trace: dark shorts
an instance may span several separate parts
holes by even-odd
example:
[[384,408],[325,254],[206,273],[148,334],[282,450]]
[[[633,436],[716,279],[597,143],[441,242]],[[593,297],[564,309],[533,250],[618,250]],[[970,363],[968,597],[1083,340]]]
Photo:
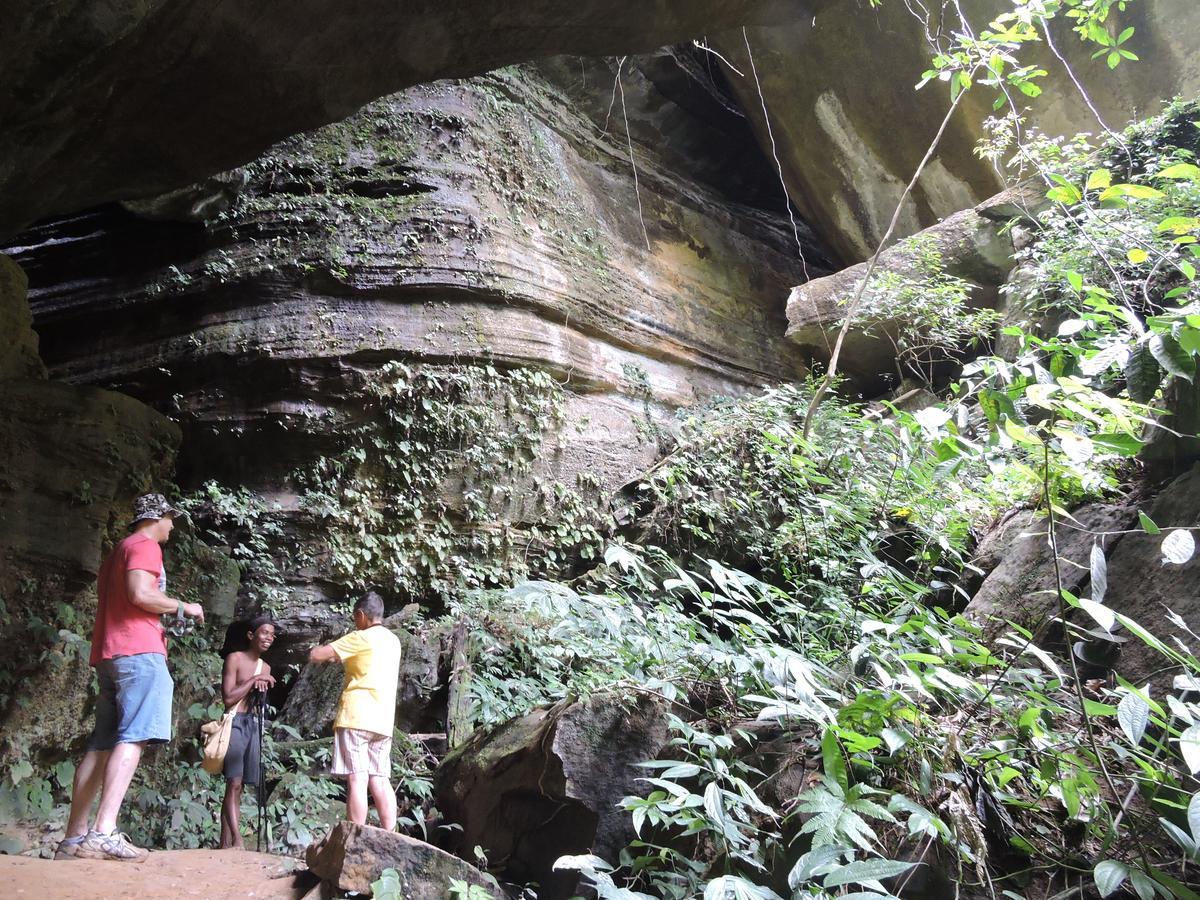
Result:
[[165,743],[171,739],[173,684],[163,654],[143,653],[99,661],[95,667],[99,683],[99,695],[96,702],[95,727],[88,744],[87,750],[109,751],[118,743]]
[[237,713],[233,722],[229,744],[224,763],[223,774],[226,779],[241,779],[244,784],[257,785],[259,780],[261,747],[258,716],[251,713]]

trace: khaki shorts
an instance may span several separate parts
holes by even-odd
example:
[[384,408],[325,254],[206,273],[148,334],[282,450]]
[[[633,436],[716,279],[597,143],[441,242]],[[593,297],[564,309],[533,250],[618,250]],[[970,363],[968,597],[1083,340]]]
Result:
[[360,729],[334,728],[333,759],[331,773],[336,776],[347,776],[353,774],[366,774],[374,776],[390,777],[392,738]]

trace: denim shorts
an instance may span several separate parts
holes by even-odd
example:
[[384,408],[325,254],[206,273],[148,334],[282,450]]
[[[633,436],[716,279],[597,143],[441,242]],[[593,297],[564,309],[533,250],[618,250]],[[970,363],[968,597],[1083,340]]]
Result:
[[110,750],[118,743],[166,743],[171,737],[173,683],[167,668],[165,655],[155,653],[143,653],[99,661],[96,666],[100,689],[95,712],[95,728],[86,749],[103,751]]

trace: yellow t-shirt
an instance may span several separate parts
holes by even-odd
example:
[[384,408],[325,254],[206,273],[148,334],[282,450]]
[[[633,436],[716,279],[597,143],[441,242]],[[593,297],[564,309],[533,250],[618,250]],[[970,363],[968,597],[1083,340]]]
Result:
[[334,727],[359,729],[390,737],[393,731],[401,652],[401,643],[393,633],[381,625],[374,625],[366,629],[354,631],[333,642],[331,646],[344,666],[344,683]]

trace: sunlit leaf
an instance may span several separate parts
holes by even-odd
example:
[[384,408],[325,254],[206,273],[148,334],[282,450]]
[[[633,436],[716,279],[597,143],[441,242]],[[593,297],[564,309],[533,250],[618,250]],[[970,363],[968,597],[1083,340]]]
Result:
[[1187,563],[1195,553],[1195,541],[1191,532],[1185,529],[1176,529],[1169,532],[1162,542],[1161,549],[1164,564],[1169,563],[1180,565]]
[[916,863],[881,859],[857,860],[839,868],[825,878],[821,885],[827,889],[853,883],[868,883],[896,876],[910,869]]
[[1105,860],[1096,865],[1093,874],[1097,889],[1102,897],[1108,897],[1117,891],[1129,876],[1129,869],[1125,864],[1112,860]]
[[1111,632],[1116,621],[1115,612],[1111,609],[1089,599],[1083,598],[1078,601],[1079,607],[1089,614],[1094,621],[1106,632]]
[[1104,551],[1098,542],[1094,542],[1090,554],[1091,599],[1097,603],[1103,603],[1107,590],[1107,565]]
[[1172,179],[1181,179],[1195,181],[1200,181],[1200,167],[1189,163],[1176,163],[1164,169],[1156,174],[1156,177]]
[[1149,720],[1150,708],[1146,701],[1136,693],[1127,692],[1118,705],[1117,717],[1119,723],[1126,736],[1135,747],[1141,743]]
[[1196,365],[1195,361],[1190,354],[1186,352],[1174,338],[1168,335],[1153,334],[1148,342],[1148,346],[1156,361],[1169,373],[1189,381],[1194,378]]
[[1200,725],[1192,725],[1183,732],[1179,738],[1180,750],[1190,773],[1194,775],[1200,771]]

